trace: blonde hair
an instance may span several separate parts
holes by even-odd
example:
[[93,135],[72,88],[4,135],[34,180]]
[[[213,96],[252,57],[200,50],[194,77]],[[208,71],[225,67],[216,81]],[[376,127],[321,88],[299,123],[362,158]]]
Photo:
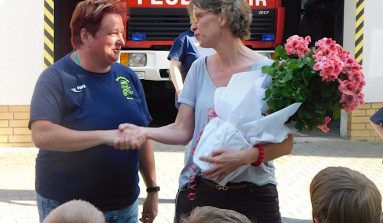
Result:
[[221,222],[230,223],[251,223],[251,221],[244,215],[237,212],[233,210],[221,209],[215,207],[209,206],[204,206],[202,207],[197,207],[191,212],[190,216],[182,219],[180,223],[223,223]]
[[381,195],[375,184],[364,175],[357,171],[342,167],[329,167],[320,171],[313,179],[310,186],[310,192],[312,207],[312,217],[318,219],[320,223],[379,223],[382,209],[381,204]]
[[192,11],[192,7],[195,6],[199,8],[209,10],[216,14],[221,14],[226,17],[231,31],[234,36],[243,39],[241,40],[246,40],[250,38],[251,33],[250,32],[250,27],[252,20],[252,13],[249,6],[245,0],[191,0],[188,6],[188,12],[191,13]]
[[42,223],[105,223],[105,219],[103,213],[94,206],[87,201],[79,200],[72,200],[61,205],[52,211],[45,219]]

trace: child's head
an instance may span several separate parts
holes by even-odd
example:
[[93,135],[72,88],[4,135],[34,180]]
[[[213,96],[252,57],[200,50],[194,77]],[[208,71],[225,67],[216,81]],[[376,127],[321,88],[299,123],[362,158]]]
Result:
[[79,200],[72,200],[61,205],[52,211],[45,219],[42,223],[105,223],[105,219],[103,213],[94,206],[87,201]]
[[312,214],[315,223],[357,223],[361,222],[368,223],[379,223],[382,209],[381,204],[381,195],[375,184],[364,175],[359,172],[343,167],[329,167],[320,171],[313,179],[310,186],[310,192],[312,207]]
[[181,221],[183,223],[220,223],[224,222],[231,223],[251,223],[251,221],[245,216],[244,215],[232,210],[222,209],[210,206],[204,206],[202,207],[197,207],[191,212],[190,216],[186,218]]

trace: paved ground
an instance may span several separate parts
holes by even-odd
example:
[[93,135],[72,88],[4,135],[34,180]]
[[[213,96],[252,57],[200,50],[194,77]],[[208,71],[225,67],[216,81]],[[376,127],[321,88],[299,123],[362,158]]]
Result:
[[[311,209],[308,190],[309,184],[313,176],[320,170],[328,166],[345,166],[362,172],[375,182],[381,192],[383,192],[383,143],[355,142],[341,139],[331,134],[325,136],[316,134],[315,136],[302,135],[296,138],[293,154],[281,158],[275,161],[277,178],[279,182],[278,188],[280,196],[280,205],[284,223],[311,223]],[[38,223],[38,215],[35,201],[34,182],[34,160],[37,152],[36,148],[0,148],[0,223]],[[174,210],[174,199],[177,188],[177,178],[183,162],[183,156],[182,147],[176,146],[168,146],[160,144],[155,144],[158,182],[161,187],[159,213],[156,222],[161,223],[172,222]],[[140,196],[141,203],[145,196],[143,192]]]

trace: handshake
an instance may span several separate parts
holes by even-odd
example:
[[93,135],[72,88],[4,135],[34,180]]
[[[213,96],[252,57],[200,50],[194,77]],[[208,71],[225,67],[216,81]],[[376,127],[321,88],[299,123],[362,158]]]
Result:
[[113,146],[114,148],[123,150],[130,149],[140,149],[144,143],[146,141],[147,137],[145,133],[145,127],[135,126],[137,125],[125,123],[124,124],[120,124],[117,130],[107,130],[106,144]]

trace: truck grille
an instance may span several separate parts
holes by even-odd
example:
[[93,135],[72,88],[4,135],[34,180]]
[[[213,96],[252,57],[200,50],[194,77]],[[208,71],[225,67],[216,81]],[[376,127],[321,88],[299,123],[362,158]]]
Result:
[[275,34],[275,10],[271,9],[273,10],[253,10],[252,13],[253,14],[251,28],[250,26],[251,36],[250,40],[261,40],[262,38],[262,34]]
[[[189,29],[190,28],[189,17],[186,9],[184,8],[179,9],[169,8],[129,8],[129,19],[127,25],[128,34],[127,39],[132,41],[132,34],[137,33],[146,33],[146,40],[173,40],[181,33]],[[274,26],[275,10],[253,10],[253,19],[251,27],[251,40],[261,40],[262,34],[269,33],[267,34],[274,33]]]
[[146,40],[173,40],[181,33],[189,29],[190,28],[189,17],[186,9],[184,8],[179,9],[161,8],[131,8],[129,11],[129,20],[127,24],[127,28],[128,34],[127,39],[131,41],[133,33],[146,33]]

